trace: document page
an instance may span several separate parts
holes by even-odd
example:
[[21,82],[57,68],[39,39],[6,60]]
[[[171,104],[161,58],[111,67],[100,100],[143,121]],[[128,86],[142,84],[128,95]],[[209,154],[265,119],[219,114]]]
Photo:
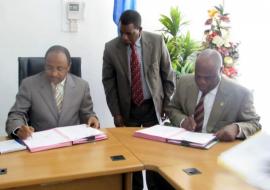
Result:
[[186,131],[183,131],[169,138],[170,140],[174,140],[185,141],[191,142],[204,145],[208,143],[214,139],[215,139],[215,136],[213,134],[209,133],[202,133]]
[[26,146],[22,145],[15,140],[4,140],[6,141],[1,141],[0,144],[0,152],[1,154],[11,152],[22,150],[25,150],[26,148]]
[[171,136],[176,134],[180,131],[181,131],[185,130],[181,128],[166,126],[156,125],[152,127],[151,127],[136,131],[136,133],[139,133],[145,135],[157,136],[158,137],[166,138],[166,139],[171,137]]
[[86,137],[95,136],[99,135],[104,134],[103,132],[97,129],[90,127],[85,124],[81,124],[83,125],[78,125],[62,127],[55,128],[55,130],[59,131],[62,135],[66,137],[72,141],[78,140]]
[[30,150],[31,149],[35,149],[35,148],[51,146],[67,142],[71,141],[70,140],[63,136],[53,129],[48,130],[42,131],[32,133],[32,136],[27,138],[24,142]]
[[249,183],[261,189],[266,190],[270,190],[270,135],[263,132],[259,132],[253,136],[227,151],[223,152],[218,159],[220,164],[224,165],[231,170],[237,173],[245,179]]

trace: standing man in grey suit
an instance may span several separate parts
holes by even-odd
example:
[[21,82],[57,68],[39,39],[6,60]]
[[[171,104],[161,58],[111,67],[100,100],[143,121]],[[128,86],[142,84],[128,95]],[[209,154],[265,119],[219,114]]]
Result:
[[[140,14],[136,11],[132,10],[127,10],[120,16],[120,36],[106,43],[103,58],[103,66],[102,79],[105,91],[107,103],[113,117],[115,126],[120,127],[139,126],[148,127],[156,124],[161,123],[163,113],[165,113],[175,86],[174,75],[171,64],[169,54],[163,39],[160,35],[142,31]],[[136,172],[132,189],[142,189],[142,182],[136,181]],[[140,183],[138,187],[133,186]]]
[[[56,45],[48,49],[45,56],[45,71],[27,78],[23,80],[18,93],[16,97],[16,101],[9,113],[6,123],[6,130],[9,135],[17,137],[21,139],[25,139],[30,136],[33,131],[39,131],[62,126],[74,125],[82,123],[85,123],[95,128],[99,128],[99,122],[93,109],[93,103],[91,97],[88,83],[82,79],[69,73],[71,63],[70,52],[64,47]],[[28,117],[31,121],[32,126],[28,126],[27,121]]]
[[[217,138],[223,141],[232,141],[238,138],[244,139],[261,129],[261,125],[259,123],[259,117],[256,113],[253,103],[253,98],[251,92],[242,86],[224,76],[221,75],[222,69],[222,57],[218,51],[210,49],[206,49],[199,54],[196,61],[195,70],[195,75],[191,75],[181,76],[177,83],[177,89],[170,104],[169,113],[169,118],[173,125],[182,127],[190,131],[214,133],[216,134]],[[204,97],[202,101],[200,100]]]
[[[174,90],[174,73],[171,64],[169,54],[163,39],[160,35],[142,31],[141,22],[141,17],[139,13],[132,10],[128,10],[123,13],[120,18],[120,36],[106,43],[103,58],[103,68],[102,79],[105,91],[108,106],[114,118],[114,122],[116,127],[125,126],[143,126],[147,127],[161,122],[161,115],[165,112],[171,96]],[[136,102],[136,98],[133,97],[132,82],[132,47],[134,46],[137,56],[140,69],[140,83],[143,93],[143,101],[139,103]]]

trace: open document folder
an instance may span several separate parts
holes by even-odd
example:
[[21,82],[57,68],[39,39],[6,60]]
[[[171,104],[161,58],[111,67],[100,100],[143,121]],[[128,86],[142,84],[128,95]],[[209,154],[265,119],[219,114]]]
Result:
[[97,141],[102,140],[107,138],[106,134],[100,130],[89,127],[87,125],[83,124],[82,125],[78,125],[62,127],[59,127],[47,130],[36,132],[33,133],[32,136],[23,141],[27,147],[30,151],[31,152],[35,152],[49,149],[67,146],[71,146],[74,144],[84,143],[92,141]]
[[155,126],[139,130],[134,133],[134,136],[148,139],[153,140],[170,143],[193,147],[198,148],[208,149],[209,148],[217,142],[216,138],[213,134],[207,133],[201,133],[188,131],[182,128],[177,127],[163,126],[159,125],[155,125]]
[[262,132],[260,132],[232,148],[224,152],[219,156],[218,161],[221,164],[238,174],[247,182],[263,190],[270,190],[270,135]]

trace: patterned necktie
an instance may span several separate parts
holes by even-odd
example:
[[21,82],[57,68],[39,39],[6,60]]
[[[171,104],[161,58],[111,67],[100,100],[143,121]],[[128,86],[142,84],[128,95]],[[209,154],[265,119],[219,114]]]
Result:
[[202,94],[198,103],[196,106],[194,114],[194,119],[197,125],[195,131],[196,132],[201,132],[202,130],[204,119],[204,100],[206,93],[204,94]]
[[135,45],[133,44],[129,47],[131,47],[131,65],[130,63],[131,71],[131,83],[132,99],[133,103],[134,103],[139,106],[143,101],[144,99],[142,86],[141,77],[140,63],[139,62],[138,56],[135,49]]
[[59,85],[56,85],[55,90],[55,99],[58,110],[58,112],[61,112],[63,99],[63,88],[61,84],[57,84]]

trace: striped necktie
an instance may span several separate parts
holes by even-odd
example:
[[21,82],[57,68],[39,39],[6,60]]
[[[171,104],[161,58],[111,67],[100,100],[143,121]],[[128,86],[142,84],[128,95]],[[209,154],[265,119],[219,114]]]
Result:
[[197,125],[195,131],[197,132],[201,132],[202,130],[204,119],[204,100],[206,93],[203,93],[201,96],[199,101],[197,105],[196,106],[194,113],[194,119]]
[[142,86],[141,75],[141,71],[140,66],[141,66],[139,62],[138,56],[135,49],[135,45],[133,44],[129,47],[131,47],[131,60],[130,64],[131,70],[131,83],[132,99],[133,103],[134,103],[139,106],[143,101],[144,99],[143,91]]
[[60,83],[56,85],[55,90],[55,97],[56,105],[59,113],[60,111],[61,113],[63,98],[63,87]]

